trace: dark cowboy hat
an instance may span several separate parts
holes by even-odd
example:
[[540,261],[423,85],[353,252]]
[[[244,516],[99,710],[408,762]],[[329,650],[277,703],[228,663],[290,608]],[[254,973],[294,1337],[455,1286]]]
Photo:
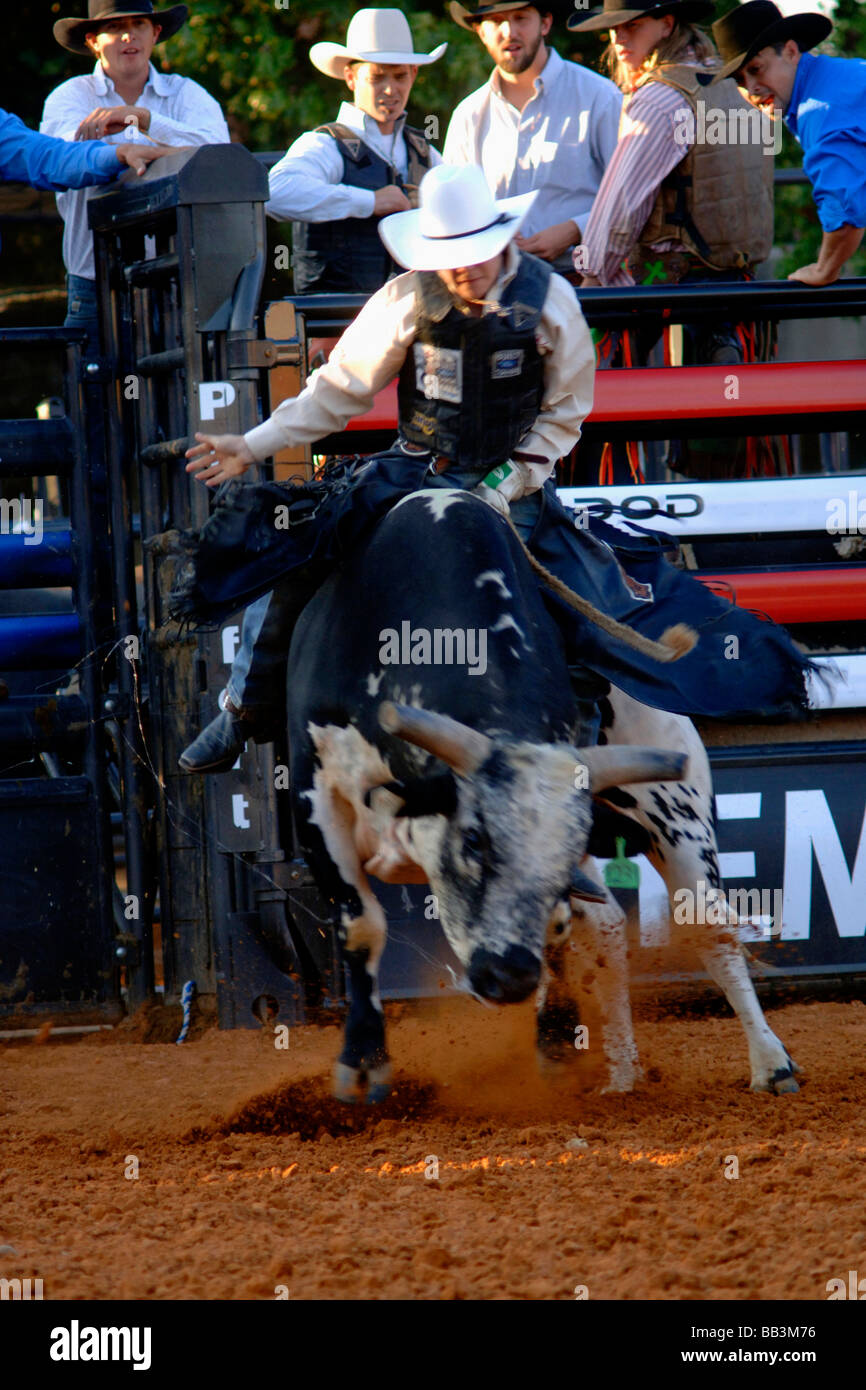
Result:
[[176,5],[164,11],[155,11],[150,0],[130,0],[124,5],[118,5],[117,0],[88,0],[88,19],[74,17],[60,18],[53,26],[54,37],[61,46],[74,53],[90,56],[91,52],[85,41],[85,34],[97,31],[102,23],[115,19],[131,17],[142,17],[150,19],[161,27],[158,41],[162,42],[177,32],[187,20],[188,10],[185,5]]
[[660,3],[632,8],[622,8],[619,0],[604,0],[603,9],[590,17],[580,20],[577,15],[572,15],[567,22],[567,28],[572,31],[585,31],[606,30],[642,17],[661,18],[669,13],[679,21],[690,23],[709,19],[716,9],[712,0],[664,0]]
[[802,51],[808,51],[822,41],[832,31],[832,22],[824,16],[813,12],[800,13],[785,17],[771,0],[751,0],[722,17],[712,25],[712,34],[725,64],[714,77],[714,83],[734,74],[764,48],[789,39],[794,39]]
[[455,0],[451,0],[449,8],[452,19],[462,27],[473,31],[476,24],[487,18],[492,14],[531,7],[536,8],[541,14],[550,13],[557,17],[571,7],[567,0],[499,0],[495,3],[476,4],[469,8]]

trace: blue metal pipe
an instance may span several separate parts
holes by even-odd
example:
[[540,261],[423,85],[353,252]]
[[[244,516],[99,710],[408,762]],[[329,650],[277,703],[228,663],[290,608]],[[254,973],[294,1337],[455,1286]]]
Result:
[[67,417],[43,421],[36,419],[0,420],[0,478],[12,478],[24,474],[68,476],[73,464],[73,445],[71,423]]
[[71,554],[71,530],[44,530],[38,545],[34,543],[36,535],[23,533],[0,535],[0,588],[56,587],[67,586],[72,583],[74,572]]
[[80,623],[77,614],[30,615],[0,618],[0,670],[19,671],[53,669],[74,664],[81,655]]

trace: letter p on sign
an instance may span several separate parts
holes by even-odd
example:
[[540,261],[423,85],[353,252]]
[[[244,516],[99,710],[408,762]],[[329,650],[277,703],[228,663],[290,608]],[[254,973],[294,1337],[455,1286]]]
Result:
[[231,383],[222,381],[198,383],[200,416],[202,420],[214,420],[216,410],[226,408],[234,402],[236,395],[235,388]]

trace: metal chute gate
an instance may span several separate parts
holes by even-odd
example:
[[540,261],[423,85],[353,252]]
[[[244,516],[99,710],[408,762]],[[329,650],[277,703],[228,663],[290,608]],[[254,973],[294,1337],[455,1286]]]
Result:
[[[198,428],[241,433],[304,382],[314,338],[335,338],[364,301],[358,297],[289,298],[259,308],[267,257],[265,166],[240,146],[212,146],[166,157],[143,177],[101,190],[91,199],[105,356],[82,355],[82,334],[65,329],[0,331],[0,351],[25,342],[66,354],[65,419],[0,422],[0,478],[65,478],[68,515],[50,520],[38,545],[21,525],[0,536],[0,878],[0,1027],[11,1030],[37,1026],[43,1017],[83,1028],[113,1021],[158,993],[175,1004],[187,980],[223,1027],[249,1026],[274,1014],[288,1024],[320,1017],[345,994],[330,913],[296,848],[281,768],[289,763],[286,746],[251,744],[235,769],[219,777],[190,778],[177,770],[177,755],[212,716],[236,647],[240,615],[213,631],[182,633],[162,615],[171,568],[146,540],[165,531],[200,526],[208,514],[208,491],[185,473],[181,456]],[[864,828],[866,661],[866,481],[866,361],[631,369],[600,372],[585,438],[660,440],[672,435],[823,431],[810,462],[797,447],[792,476],[722,482],[671,478],[657,458],[644,483],[595,489],[567,467],[564,500],[619,508],[645,523],[676,531],[698,576],[793,627],[794,635],[834,651],[849,680],[817,728],[703,729],[713,762],[726,885],[777,884],[785,902],[785,934],[768,941],[757,927],[748,940],[767,978],[792,982],[866,973],[866,854]],[[737,314],[782,321],[866,314],[866,283],[852,280],[818,291],[782,284],[582,292],[583,311],[594,327],[627,326],[648,312],[670,323]],[[380,886],[392,933],[380,978],[386,998],[423,994],[448,970],[450,953],[425,908],[426,890]],[[395,403],[388,391],[347,433],[317,446],[323,452],[367,452],[393,439]],[[829,501],[863,497],[863,529],[840,546],[826,528]],[[639,941],[650,948],[659,938],[657,887],[643,874]],[[86,456],[95,381],[104,403],[105,461]],[[310,452],[296,449],[274,460],[275,477],[304,472]],[[735,402],[724,385],[732,370],[738,377]]]

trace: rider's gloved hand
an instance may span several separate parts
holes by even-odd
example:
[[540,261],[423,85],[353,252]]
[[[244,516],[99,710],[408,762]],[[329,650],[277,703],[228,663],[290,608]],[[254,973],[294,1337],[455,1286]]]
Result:
[[496,467],[472,490],[502,515],[508,517],[510,510],[510,503],[525,495],[530,470],[525,465],[510,458],[503,464]]

